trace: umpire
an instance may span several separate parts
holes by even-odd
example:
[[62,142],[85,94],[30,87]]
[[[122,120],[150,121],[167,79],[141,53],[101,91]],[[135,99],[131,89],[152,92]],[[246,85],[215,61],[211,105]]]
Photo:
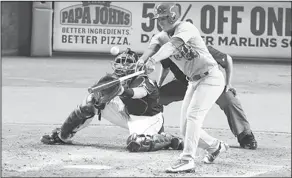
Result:
[[[232,133],[236,136],[239,143],[242,148],[251,149],[255,150],[257,147],[257,142],[251,130],[250,125],[247,119],[240,102],[236,95],[236,90],[230,86],[233,67],[233,64],[231,56],[221,52],[211,46],[207,46],[209,51],[220,66],[225,69],[226,85],[224,90],[216,102],[219,106],[224,112],[227,117],[228,123]],[[182,101],[187,88],[188,82],[186,77],[180,69],[170,59],[166,59],[161,61],[162,67],[158,81],[158,85],[160,88],[160,100],[161,104],[166,105],[170,103],[176,101]],[[162,86],[162,84],[169,72],[170,71],[175,75],[175,79],[168,83]],[[177,90],[173,90],[174,87]]]

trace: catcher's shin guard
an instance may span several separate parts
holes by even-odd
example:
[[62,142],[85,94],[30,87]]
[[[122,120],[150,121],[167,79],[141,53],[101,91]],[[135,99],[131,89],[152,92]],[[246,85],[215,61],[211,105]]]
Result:
[[50,135],[43,135],[41,139],[41,142],[45,144],[65,144],[65,142],[64,142],[60,139],[58,135],[60,132],[60,128],[55,128],[57,129],[54,129]]
[[142,134],[140,135],[133,133],[135,134],[130,135],[127,140],[127,149],[131,152],[140,152],[151,151],[155,151],[163,149],[170,147],[173,149],[182,149],[182,140],[169,134],[164,133],[160,134],[156,134],[151,136]]
[[65,142],[66,142],[75,135],[75,133],[88,125],[92,120],[95,115],[95,110],[93,105],[89,104],[85,105],[78,106],[74,111],[73,110],[61,127],[60,133],[58,135],[61,140]]

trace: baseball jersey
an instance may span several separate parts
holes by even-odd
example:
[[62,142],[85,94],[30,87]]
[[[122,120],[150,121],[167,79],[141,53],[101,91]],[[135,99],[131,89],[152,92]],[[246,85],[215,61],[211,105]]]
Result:
[[212,68],[217,64],[208,50],[197,28],[192,24],[188,22],[180,22],[176,27],[173,35],[169,36],[166,32],[162,31],[152,37],[150,45],[156,44],[161,46],[170,41],[171,38],[177,37],[183,40],[184,44],[178,47],[174,54],[169,57],[178,67],[183,73],[189,77],[206,72]]
[[[160,61],[162,65],[163,68],[169,68],[172,72],[174,74],[175,78],[184,83],[187,85],[188,81],[186,80],[186,76],[184,74],[173,61],[169,59],[165,59],[161,61]],[[207,46],[208,49],[210,53],[216,61],[221,67],[226,68],[226,62],[227,54],[223,53],[216,49],[211,46]]]
[[141,98],[135,98],[123,97],[123,95],[119,96],[125,105],[126,108],[128,113],[133,115],[144,116],[152,116],[157,114],[161,112],[163,112],[163,107],[159,102],[159,90],[157,85],[146,76],[140,76],[134,79],[133,79],[129,85],[130,88],[140,87],[144,87],[147,91],[147,95],[145,97]]

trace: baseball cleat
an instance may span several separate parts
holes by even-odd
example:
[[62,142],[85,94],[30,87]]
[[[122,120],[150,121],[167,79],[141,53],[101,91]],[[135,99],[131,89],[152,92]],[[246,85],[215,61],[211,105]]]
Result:
[[45,144],[51,144],[49,145],[56,144],[65,144],[65,142],[64,142],[59,138],[58,134],[60,130],[58,127],[57,129],[55,129],[53,130],[51,135],[44,135],[42,136],[40,141]]
[[220,141],[219,144],[218,148],[213,152],[212,153],[208,153],[204,158],[204,160],[203,158],[204,163],[209,164],[213,163],[216,158],[217,158],[220,153],[226,152],[229,148],[228,144],[223,142],[224,141]]
[[254,150],[257,149],[257,141],[256,141],[254,136],[252,132],[251,134],[246,135],[244,138],[239,141],[241,147],[246,149],[250,149]]
[[194,160],[182,160],[180,159],[178,160],[170,167],[166,169],[166,173],[186,173],[195,172],[195,165]]

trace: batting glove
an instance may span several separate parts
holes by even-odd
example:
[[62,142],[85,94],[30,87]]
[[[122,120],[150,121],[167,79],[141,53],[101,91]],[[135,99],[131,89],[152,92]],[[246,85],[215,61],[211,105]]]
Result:
[[136,63],[136,71],[135,69],[136,72],[139,71],[143,70],[144,66],[145,68],[145,63],[143,59],[140,58]]
[[145,66],[145,70],[147,74],[148,74],[152,73],[155,69],[155,63],[156,63],[154,59],[150,57],[146,63]]

